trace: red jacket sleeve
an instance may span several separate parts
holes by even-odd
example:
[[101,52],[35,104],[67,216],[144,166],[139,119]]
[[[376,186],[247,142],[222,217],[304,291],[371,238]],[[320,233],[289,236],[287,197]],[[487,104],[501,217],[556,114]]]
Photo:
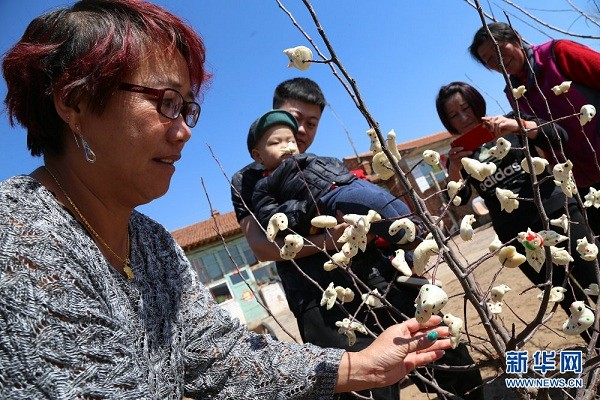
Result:
[[555,58],[558,65],[562,72],[571,80],[594,89],[600,89],[600,54],[588,47],[578,43],[567,40],[558,40],[554,45],[553,49]]

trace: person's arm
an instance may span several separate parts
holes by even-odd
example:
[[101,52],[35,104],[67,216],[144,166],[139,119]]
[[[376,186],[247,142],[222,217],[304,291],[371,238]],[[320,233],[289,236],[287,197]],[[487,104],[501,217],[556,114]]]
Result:
[[194,398],[232,398],[274,399],[278,398],[293,399],[319,399],[332,398],[340,363],[345,350],[339,349],[324,349],[313,345],[279,341],[268,335],[261,335],[250,332],[236,320],[232,319],[226,311],[217,305],[206,288],[198,282],[192,270],[184,281],[189,283],[183,287],[181,302],[184,336],[181,340],[184,347],[182,351],[185,357],[185,389],[184,396]]
[[561,71],[571,80],[597,90],[600,89],[600,74],[597,72],[600,71],[600,54],[588,47],[578,43],[567,40],[559,40],[554,43],[553,50],[555,59]]
[[[556,124],[545,124],[545,121],[539,120],[541,127],[539,127],[534,117],[528,115],[522,114],[522,125],[526,130],[527,138],[544,150],[548,150],[552,147],[559,148],[561,142],[566,142],[569,136],[564,129]],[[482,118],[484,125],[498,138],[507,134],[520,133],[520,128],[516,119],[514,119],[515,114],[512,112],[504,116],[500,115],[496,116]]]
[[449,175],[448,178],[453,181],[457,181],[463,178],[461,173],[462,167],[461,159],[465,157],[469,157],[473,152],[465,149],[461,147],[451,147],[448,154],[448,162],[447,166]]
[[[284,245],[283,240],[279,238],[275,240],[276,243],[269,242],[264,231],[255,218],[252,207],[252,194],[258,180],[263,176],[263,169],[252,168],[250,165],[235,173],[231,180],[231,197],[238,222],[245,237],[251,249],[258,260],[263,261],[282,261],[279,248]],[[343,233],[348,224],[341,223],[336,226],[327,230],[327,232],[306,236],[306,243],[314,243],[315,246],[305,245],[297,254],[296,258],[300,258],[315,254],[319,252],[324,248],[331,250],[338,248],[336,241]]]
[[[520,133],[520,128],[516,119],[514,119],[514,112],[506,116],[502,115],[482,117],[482,123],[489,131],[493,133],[496,138],[499,138],[506,135],[516,133]],[[537,123],[533,120],[528,120],[522,119],[521,123],[526,130],[526,134],[530,140],[535,140],[538,135]]]
[[386,386],[397,383],[415,368],[432,362],[443,356],[444,350],[451,347],[450,340],[446,339],[432,339],[431,332],[436,332],[439,338],[448,337],[448,327],[437,327],[441,321],[440,316],[434,316],[424,324],[420,324],[414,319],[392,326],[379,335],[375,341],[364,350],[357,352],[348,352],[343,355],[339,368],[335,393],[361,390]]
[[538,123],[534,117],[524,115],[523,117],[529,119],[526,122],[528,127],[532,127],[535,128],[536,136],[529,136],[531,143],[545,151],[550,151],[553,149],[561,150],[561,145],[567,143],[569,135],[566,130],[556,123],[546,123],[542,120],[539,120],[540,125],[538,128]]
[[414,368],[436,360],[443,355],[443,350],[451,347],[448,328],[439,326],[442,317],[434,316],[424,324],[420,324],[414,319],[392,326],[379,335],[367,348],[357,352],[346,352],[342,349],[322,348],[312,345],[277,341],[267,335],[258,335],[250,332],[237,321],[232,321],[227,312],[218,306],[204,287],[196,281],[194,274],[190,271],[190,286],[184,288],[182,302],[185,333],[185,395],[189,397],[205,397],[209,395],[234,398],[240,397],[272,399],[277,395],[286,399],[331,398],[334,392],[347,392],[391,385],[403,379]]
[[[239,221],[240,226],[252,251],[259,261],[284,261],[280,256],[280,248],[284,245],[283,238],[276,238],[275,243],[269,242],[264,231],[255,219],[253,215],[248,215]],[[325,247],[328,251],[336,248],[336,240],[340,237],[347,226],[344,222],[326,232],[307,236],[304,247],[297,253],[296,258],[301,258],[318,253]],[[313,243],[316,247],[307,245],[308,242]]]

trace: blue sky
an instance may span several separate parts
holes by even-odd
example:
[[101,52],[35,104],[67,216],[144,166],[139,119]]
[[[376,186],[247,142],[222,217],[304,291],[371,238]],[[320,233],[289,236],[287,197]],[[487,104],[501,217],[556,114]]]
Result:
[[[210,205],[221,214],[232,210],[228,177],[251,160],[245,145],[248,127],[253,120],[271,107],[273,89],[282,80],[304,75],[319,83],[335,115],[326,108],[312,152],[341,158],[355,153],[346,135],[347,129],[358,152],[368,151],[367,124],[327,65],[315,64],[306,71],[288,68],[283,49],[309,44],[274,0],[241,1],[223,0],[161,0],[156,2],[188,21],[204,38],[207,49],[208,68],[214,76],[202,100],[202,115],[177,167],[169,192],[161,198],[138,209],[161,223],[171,231],[210,217]],[[326,0],[312,3],[340,59],[357,82],[369,109],[385,133],[391,129],[396,131],[400,142],[435,133],[443,129],[436,115],[434,101],[440,86],[454,80],[463,80],[475,85],[486,95],[489,115],[508,112],[507,103],[502,92],[504,81],[500,75],[488,71],[471,60],[467,50],[474,33],[481,25],[480,15],[463,0],[376,1]],[[1,0],[0,5],[0,53],[4,54],[20,37],[29,22],[43,12],[73,2],[60,0],[39,0],[31,1]],[[19,174],[27,174],[42,163],[41,159],[31,157],[26,150],[25,133],[20,127],[10,128],[4,108],[0,114],[0,180]],[[577,34],[600,36],[600,29],[571,11],[566,1],[514,0],[552,25]],[[527,41],[534,43],[567,36],[533,22],[512,6],[499,0],[481,5],[500,20],[506,21],[503,10],[509,12],[512,23]],[[317,33],[307,11],[300,0],[281,0],[326,55],[326,48]],[[574,0],[574,4],[582,10],[599,15],[591,0]],[[598,39],[575,39],[599,51]],[[0,84],[0,96],[4,100],[6,88],[3,79]],[[543,30],[543,35],[529,24]]]

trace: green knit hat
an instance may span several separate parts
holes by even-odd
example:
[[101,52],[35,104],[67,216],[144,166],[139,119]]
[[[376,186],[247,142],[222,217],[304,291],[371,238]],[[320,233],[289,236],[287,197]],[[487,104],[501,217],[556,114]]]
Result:
[[253,122],[249,129],[247,140],[248,151],[252,154],[252,150],[256,143],[267,130],[273,126],[278,125],[285,125],[291,128],[295,136],[298,131],[298,125],[294,116],[285,110],[275,109],[267,112]]

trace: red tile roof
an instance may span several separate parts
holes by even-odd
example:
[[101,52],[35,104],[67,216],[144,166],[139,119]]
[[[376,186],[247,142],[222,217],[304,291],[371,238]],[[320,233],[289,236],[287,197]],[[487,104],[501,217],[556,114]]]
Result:
[[398,150],[407,150],[428,145],[434,143],[436,143],[450,138],[453,136],[449,132],[443,131],[431,135],[419,138],[398,144]]
[[225,214],[214,213],[212,217],[207,220],[202,221],[174,231],[173,230],[172,234],[178,244],[186,251],[205,245],[213,243],[221,240],[221,236],[228,238],[241,233],[241,228],[236,218],[234,210]]

